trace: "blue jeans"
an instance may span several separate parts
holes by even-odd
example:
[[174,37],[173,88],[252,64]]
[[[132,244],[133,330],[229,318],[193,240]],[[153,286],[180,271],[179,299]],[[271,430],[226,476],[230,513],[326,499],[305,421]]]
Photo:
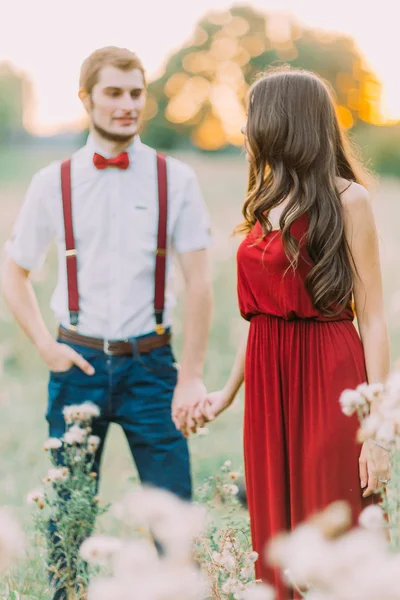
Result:
[[[96,456],[95,469],[99,471],[102,452],[109,425],[114,422],[121,426],[125,434],[142,483],[168,490],[185,500],[190,500],[192,495],[190,463],[187,441],[173,423],[171,416],[172,398],[177,379],[177,373],[174,356],[170,345],[152,350],[147,354],[117,357],[108,355],[101,350],[95,350],[71,344],[95,369],[94,376],[88,376],[75,366],[64,372],[51,372],[48,388],[49,395],[46,417],[48,421],[50,437],[61,437],[65,431],[63,412],[65,406],[90,401],[99,407],[101,416],[92,423],[93,435],[100,436],[101,442]],[[132,342],[135,351],[135,338]]]

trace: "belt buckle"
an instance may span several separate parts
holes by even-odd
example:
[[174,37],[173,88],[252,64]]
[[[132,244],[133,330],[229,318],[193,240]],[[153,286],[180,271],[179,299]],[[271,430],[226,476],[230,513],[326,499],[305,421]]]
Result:
[[111,354],[110,349],[110,343],[108,339],[104,339],[103,342],[103,351],[106,355],[110,355]]

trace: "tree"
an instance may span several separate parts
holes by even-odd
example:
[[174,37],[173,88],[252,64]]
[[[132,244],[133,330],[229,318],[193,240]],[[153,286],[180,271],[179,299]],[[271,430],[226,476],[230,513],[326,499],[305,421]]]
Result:
[[25,131],[24,124],[24,117],[26,109],[29,104],[31,91],[30,84],[26,77],[17,73],[7,62],[0,64],[0,144],[10,141],[15,137]]
[[335,90],[338,98],[338,113],[344,127],[352,127],[359,120],[378,124],[382,122],[380,111],[381,85],[364,62],[351,37],[302,28],[293,17],[260,13],[247,6],[236,6],[227,11],[208,13],[196,27],[190,40],[168,60],[163,74],[149,85],[149,95],[147,109],[147,125],[144,132],[144,140],[158,147],[171,148],[190,144],[205,150],[217,150],[232,145],[242,145],[240,128],[245,121],[245,100],[249,86],[259,73],[270,65],[284,63],[314,71],[330,82]]

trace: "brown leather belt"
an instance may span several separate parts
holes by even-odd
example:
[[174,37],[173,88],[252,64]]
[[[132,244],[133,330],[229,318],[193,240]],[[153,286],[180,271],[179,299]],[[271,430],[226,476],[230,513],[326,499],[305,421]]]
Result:
[[[114,356],[133,355],[133,347],[131,342],[126,340],[107,340],[99,338],[82,335],[74,331],[65,329],[60,327],[58,331],[58,340],[97,350],[102,350],[108,355]],[[136,343],[137,351],[141,354],[148,354],[151,350],[168,345],[171,340],[171,333],[167,332],[163,334],[136,338]]]

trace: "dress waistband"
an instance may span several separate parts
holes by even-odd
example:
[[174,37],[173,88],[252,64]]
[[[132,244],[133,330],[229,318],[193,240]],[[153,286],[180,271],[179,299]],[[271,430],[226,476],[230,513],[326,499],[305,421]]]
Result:
[[293,310],[286,315],[276,315],[269,313],[260,313],[250,316],[249,321],[260,318],[265,319],[271,318],[272,319],[279,319],[283,321],[290,322],[307,322],[324,323],[353,321],[354,316],[347,314],[348,315],[342,314],[331,317],[326,317],[322,315],[305,317],[297,315]]

